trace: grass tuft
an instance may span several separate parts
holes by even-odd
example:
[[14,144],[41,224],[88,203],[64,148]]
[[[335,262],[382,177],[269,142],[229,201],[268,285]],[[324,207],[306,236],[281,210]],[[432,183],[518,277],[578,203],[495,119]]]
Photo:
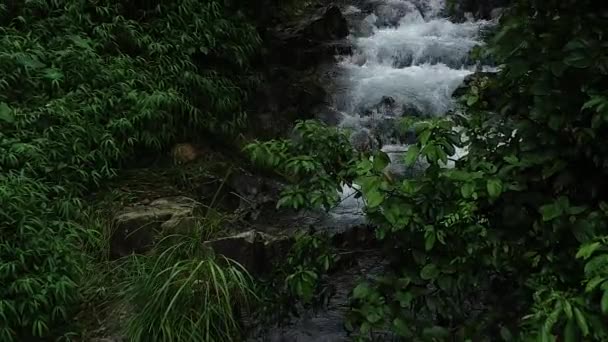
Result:
[[124,290],[124,301],[129,303],[133,309],[133,314],[129,316],[126,326],[126,335],[129,341],[231,341],[237,340],[241,331],[240,313],[247,310],[250,304],[256,297],[253,291],[253,281],[245,269],[235,262],[202,250],[199,246],[200,240],[189,237],[183,237],[184,241],[177,243],[157,254],[129,257],[127,262],[131,268],[129,275],[121,286]]

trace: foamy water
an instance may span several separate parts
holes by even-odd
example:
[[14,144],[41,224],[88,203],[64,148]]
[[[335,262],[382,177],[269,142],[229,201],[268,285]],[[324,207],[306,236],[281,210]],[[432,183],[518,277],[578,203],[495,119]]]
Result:
[[[388,153],[393,164],[390,168],[390,172],[402,174],[409,172],[401,160],[408,146],[399,143],[390,137],[399,116],[407,115],[412,111],[421,115],[441,116],[454,107],[454,101],[451,96],[467,75],[473,73],[477,67],[469,57],[471,49],[481,44],[480,32],[494,23],[487,21],[468,21],[461,23],[454,23],[443,17],[445,0],[385,0],[378,3],[374,12],[368,15],[360,24],[373,26],[371,35],[350,37],[354,47],[354,53],[341,61],[339,65],[343,72],[339,81],[341,91],[334,95],[335,107],[345,115],[340,126],[356,131],[362,130],[379,137],[384,143],[382,150]],[[362,200],[353,198],[354,189],[345,188],[342,195],[343,201],[331,214],[334,218],[344,215],[351,219],[358,217],[363,221]],[[390,102],[392,110],[376,110],[381,100]],[[356,7],[350,6],[348,10],[352,14],[360,11]],[[467,152],[459,150],[455,159]],[[454,164],[450,160],[448,167]]]

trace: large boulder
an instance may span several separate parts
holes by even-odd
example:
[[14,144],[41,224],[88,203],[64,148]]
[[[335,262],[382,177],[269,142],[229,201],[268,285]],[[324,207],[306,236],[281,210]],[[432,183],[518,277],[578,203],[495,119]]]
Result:
[[383,2],[378,5],[375,10],[376,19],[376,25],[383,27],[383,26],[394,27],[399,26],[400,20],[408,14],[413,13],[420,13],[422,7],[418,7],[413,3],[405,1],[390,1],[386,2]]
[[186,233],[196,228],[196,211],[201,207],[200,203],[188,197],[178,196],[179,197],[160,198],[146,205],[139,205],[126,208],[116,215],[114,219],[114,225],[115,229],[110,240],[110,253],[112,257],[121,257],[135,253],[144,253],[153,247],[158,237],[165,234],[178,233]]
[[204,246],[211,249],[217,254],[237,262],[243,266],[249,272],[257,275],[262,274],[270,270],[274,262],[286,256],[293,242],[293,237],[277,237],[255,230],[250,230],[234,235],[204,242]]
[[346,38],[349,32],[347,21],[337,6],[330,5],[306,10],[295,19],[267,29],[263,33],[264,44],[257,62],[262,70],[262,79],[255,94],[248,105],[249,111],[256,114],[249,116],[248,131],[246,135],[260,139],[270,139],[285,136],[291,130],[294,121],[313,118],[313,108],[327,102],[327,89],[333,80],[326,76],[327,69],[333,68],[336,56],[352,54],[351,44]]
[[340,9],[336,6],[332,5],[320,8],[311,16],[306,18],[295,25],[295,33],[306,39],[320,41],[327,41],[340,39],[346,37],[349,33],[348,28],[348,24]]
[[253,136],[258,139],[270,139],[282,136],[291,130],[293,122],[299,119],[308,119],[312,117],[314,108],[327,101],[327,93],[324,87],[324,79],[315,73],[306,73],[295,70],[290,67],[276,67],[267,71],[265,77],[270,81],[261,83],[257,90],[252,103],[254,115],[249,116],[250,122],[248,126]]
[[270,45],[267,53],[268,61],[290,66],[301,69],[317,65],[332,58],[338,54],[350,54],[350,44],[343,39],[349,35],[348,23],[338,7],[332,5],[317,9],[313,14],[302,15],[302,19],[277,27],[269,32],[265,39]]

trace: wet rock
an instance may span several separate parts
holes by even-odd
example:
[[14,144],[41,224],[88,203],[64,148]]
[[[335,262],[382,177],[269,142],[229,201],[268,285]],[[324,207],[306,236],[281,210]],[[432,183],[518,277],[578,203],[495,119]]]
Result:
[[[495,72],[476,72],[467,76],[466,76],[461,85],[452,93],[452,97],[457,98],[461,97],[467,93],[470,87],[476,83],[484,81],[486,82],[490,82],[496,77],[497,73]],[[490,100],[499,98],[499,94],[495,94],[490,90],[485,97]]]
[[341,123],[345,116],[346,115],[332,107],[326,105],[322,105],[317,107],[313,110],[315,118],[316,119],[330,126],[336,126]]
[[359,20],[354,21],[351,25],[351,32],[353,36],[358,37],[367,37],[371,36],[376,28],[375,24],[377,20],[377,16],[375,14],[371,14],[371,15]]
[[378,143],[370,133],[368,130],[359,130],[350,135],[350,142],[353,147],[356,150],[360,152],[370,152],[378,148]]
[[490,13],[490,19],[493,20],[498,20],[504,13],[506,9],[507,8],[502,7],[499,7],[492,9]]
[[377,15],[376,25],[381,26],[395,27],[399,25],[400,20],[408,14],[414,12],[420,12],[419,8],[415,5],[410,2],[402,1],[389,1],[391,2],[384,3],[377,6],[375,11],[376,17]]
[[[393,98],[389,96],[384,96],[376,105],[360,111],[360,116],[366,119],[360,122],[362,127],[367,128],[367,133],[373,137],[373,140],[379,141],[380,146],[390,144],[411,143],[416,140],[413,131],[404,131],[400,129],[398,122],[401,117],[409,116],[418,117],[425,117],[429,110],[422,109],[413,103],[399,103]],[[367,148],[363,143],[365,140],[362,132],[352,137],[354,143],[364,150]]]
[[363,109],[361,112],[361,116],[387,116],[391,117],[400,116],[401,114],[400,108],[394,98],[387,96],[383,96],[379,102],[375,105],[371,107]]
[[363,66],[367,61],[367,56],[366,56],[363,54],[359,53],[352,56],[350,58],[351,63],[358,66]]
[[425,116],[422,109],[412,103],[404,103],[402,107],[402,116],[418,117],[420,118]]
[[258,275],[269,271],[274,262],[285,256],[293,242],[293,238],[289,237],[276,237],[254,230],[251,230],[235,235],[204,242],[204,246],[212,249],[215,253],[237,262],[251,273]]
[[340,39],[345,37],[349,34],[347,22],[340,9],[336,6],[331,5],[320,9],[312,16],[301,22],[298,26],[298,31],[312,39],[320,41],[324,41]]
[[[334,57],[335,53],[350,53],[350,48],[347,41],[342,41],[349,33],[347,21],[337,6],[327,6],[319,9],[314,13],[304,16],[301,20],[278,27],[271,31],[266,38],[270,44],[271,61],[300,68],[306,68],[315,65]],[[340,43],[330,43],[340,41]]]
[[505,8],[509,6],[512,0],[458,0],[453,3],[452,16],[455,21],[462,21],[466,20],[466,13],[471,13],[475,19],[482,19],[489,20],[493,19],[493,10],[500,8]]
[[196,227],[195,213],[200,206],[200,203],[190,198],[181,196],[179,197],[161,198],[151,202],[146,205],[142,205],[126,208],[115,217],[114,222],[115,230],[110,240],[110,253],[112,257],[121,257],[135,253],[144,253],[153,247],[156,239],[160,235],[166,233],[188,232]]
[[228,178],[227,183],[236,193],[240,200],[239,211],[246,214],[251,220],[255,221],[262,213],[269,214],[275,209],[275,205],[284,186],[281,182],[271,178],[252,174],[244,170],[240,170],[235,172]]
[[352,44],[347,38],[349,31],[347,21],[337,6],[330,5],[307,10],[292,21],[282,23],[266,29],[263,33],[264,46],[257,62],[262,71],[262,79],[254,96],[248,106],[250,112],[261,114],[249,116],[248,130],[247,135],[260,139],[271,139],[286,136],[291,130],[294,121],[313,118],[315,106],[327,103],[327,89],[334,79],[326,77],[323,71],[334,65],[336,56],[352,54]]

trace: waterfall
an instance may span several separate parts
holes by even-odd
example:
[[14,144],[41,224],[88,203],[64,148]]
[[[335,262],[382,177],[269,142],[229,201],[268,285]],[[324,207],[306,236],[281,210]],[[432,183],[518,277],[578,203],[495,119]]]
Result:
[[[470,19],[461,23],[451,22],[445,15],[445,0],[385,0],[374,2],[374,12],[361,17],[354,24],[356,28],[349,38],[353,46],[353,54],[339,61],[338,91],[333,96],[334,106],[342,115],[341,127],[368,134],[360,136],[374,138],[382,143],[382,150],[388,154],[393,162],[392,171],[403,175],[407,171],[400,158],[407,149],[407,144],[397,133],[396,125],[399,118],[407,115],[442,116],[454,106],[452,94],[466,76],[474,72],[478,66],[468,57],[472,48],[482,44],[480,34],[495,22]],[[343,201],[329,214],[332,219],[342,223],[347,220],[355,224],[364,220],[362,200],[353,198],[354,189],[344,188],[342,195]],[[359,15],[362,10],[350,5],[346,13]]]

